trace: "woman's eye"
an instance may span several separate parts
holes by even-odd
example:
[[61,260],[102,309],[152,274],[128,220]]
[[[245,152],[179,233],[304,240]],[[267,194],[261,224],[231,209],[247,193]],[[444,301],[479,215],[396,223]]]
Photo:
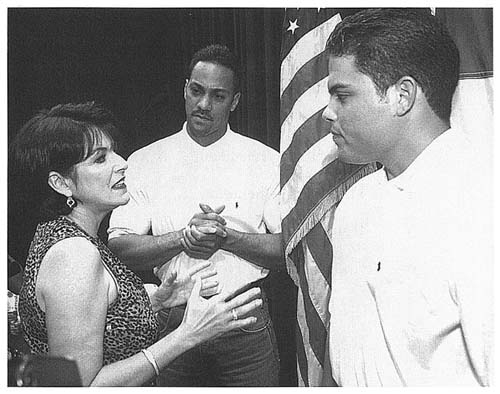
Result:
[[98,163],[103,163],[105,160],[105,155],[100,155],[96,158],[95,162]]

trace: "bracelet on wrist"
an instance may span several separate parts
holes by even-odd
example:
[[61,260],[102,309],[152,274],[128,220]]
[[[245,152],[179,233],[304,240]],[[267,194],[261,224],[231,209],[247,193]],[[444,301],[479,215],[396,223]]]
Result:
[[147,349],[142,349],[141,351],[152,366],[155,372],[156,376],[159,376],[160,372],[158,365],[152,353]]

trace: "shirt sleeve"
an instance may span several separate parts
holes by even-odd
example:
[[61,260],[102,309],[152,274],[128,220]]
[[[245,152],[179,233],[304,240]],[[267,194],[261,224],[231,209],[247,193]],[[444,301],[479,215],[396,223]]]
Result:
[[[484,275],[476,273],[471,273],[466,280],[456,282],[456,291],[460,313],[460,320],[466,347],[471,361],[472,367],[482,387],[491,385],[490,376],[492,372],[493,342],[493,290],[491,285],[492,279],[483,277]],[[480,270],[482,267],[477,266],[474,269]],[[488,270],[493,274],[492,270]]]
[[281,233],[280,197],[279,170],[279,155],[276,151],[272,153],[276,153],[268,166],[268,180],[265,192],[266,199],[264,205],[264,212],[263,216],[267,229],[272,233]]
[[488,386],[492,384],[491,377],[493,373],[493,352],[494,348],[493,331],[493,314],[494,288],[493,277],[494,269],[492,224],[491,217],[487,212],[479,212],[488,208],[488,204],[483,203],[470,207],[471,212],[468,214],[467,231],[463,231],[464,237],[457,242],[458,250],[454,263],[456,271],[455,292],[456,301],[459,309],[461,325],[466,348],[472,367],[479,382],[483,386]]
[[141,170],[134,160],[129,159],[125,177],[125,181],[130,198],[129,202],[125,205],[115,208],[111,214],[108,232],[109,239],[127,234],[132,234],[143,235],[148,234],[151,228],[150,199],[147,188],[142,184],[140,180],[145,178],[140,176]]

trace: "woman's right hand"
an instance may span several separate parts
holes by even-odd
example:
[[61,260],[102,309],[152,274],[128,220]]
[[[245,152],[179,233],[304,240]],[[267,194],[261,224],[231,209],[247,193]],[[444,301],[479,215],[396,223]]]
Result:
[[210,295],[216,292],[219,283],[216,279],[217,271],[213,268],[211,263],[207,261],[197,263],[182,274],[179,275],[175,267],[155,290],[152,290],[150,297],[154,312],[164,308],[171,308],[180,305],[186,304],[192,292],[195,282],[194,276],[198,274],[202,280],[202,284],[201,293],[203,296]]
[[256,322],[256,318],[252,316],[244,318],[239,318],[239,316],[244,316],[254,309],[262,305],[262,298],[257,298],[260,294],[260,287],[252,288],[227,301],[234,292],[227,292],[223,291],[219,294],[207,299],[200,296],[201,284],[201,279],[197,278],[186,307],[184,317],[179,329],[188,334],[192,334],[197,343],[201,343],[214,338],[228,331],[247,326]]

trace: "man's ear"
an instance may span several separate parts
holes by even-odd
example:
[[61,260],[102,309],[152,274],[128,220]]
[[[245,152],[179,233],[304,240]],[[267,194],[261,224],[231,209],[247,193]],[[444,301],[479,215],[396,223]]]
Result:
[[241,96],[241,92],[237,92],[233,97],[230,111],[233,112],[236,108],[239,102],[239,100]]
[[187,88],[189,81],[187,78],[185,81],[185,84],[183,90],[183,95],[185,100],[186,100],[187,94]]
[[396,116],[403,116],[407,114],[412,108],[415,103],[418,89],[418,85],[416,81],[413,77],[405,76],[400,78],[394,86],[395,86],[397,96],[396,109]]
[[61,174],[55,171],[50,171],[48,178],[48,184],[53,190],[62,195],[68,197],[72,195],[72,191],[70,187],[71,183],[72,183],[70,179],[61,175]]

